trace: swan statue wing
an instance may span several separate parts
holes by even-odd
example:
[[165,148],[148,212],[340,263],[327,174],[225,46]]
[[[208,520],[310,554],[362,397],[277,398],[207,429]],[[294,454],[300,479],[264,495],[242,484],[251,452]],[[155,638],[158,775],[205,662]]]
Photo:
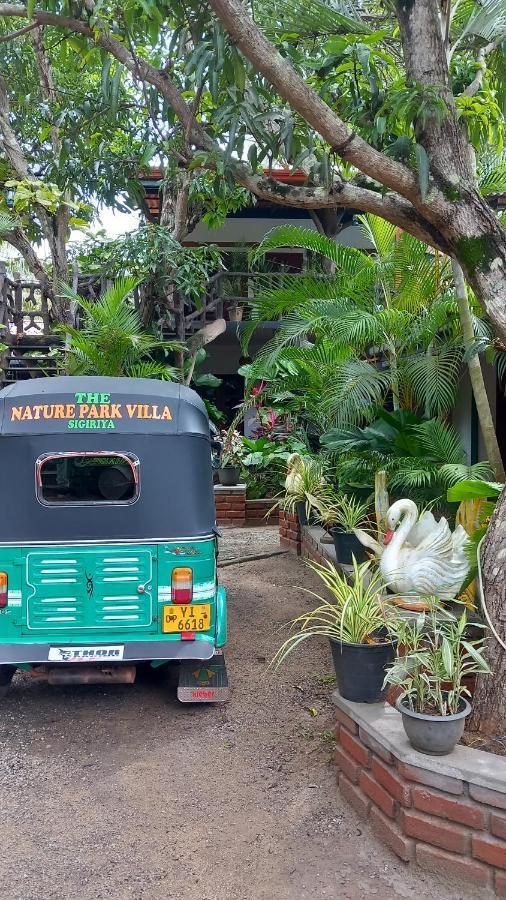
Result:
[[459,524],[453,533],[452,537],[454,554],[457,555],[463,553],[465,554],[465,548],[469,541],[469,537],[468,534],[462,525]]
[[432,512],[428,510],[426,510],[411,529],[406,538],[406,543],[415,548],[436,529],[438,524]]
[[453,551],[453,547],[452,534],[446,518],[442,517],[439,522],[435,522],[435,526],[420,542],[414,549],[414,552],[421,555],[426,558],[430,558],[434,556],[451,555]]
[[435,530],[422,541],[411,553],[411,575],[415,589],[418,593],[433,594],[455,594],[465,578],[469,568],[469,564],[463,549],[463,538],[459,531],[456,537],[451,531],[446,519],[442,517]]

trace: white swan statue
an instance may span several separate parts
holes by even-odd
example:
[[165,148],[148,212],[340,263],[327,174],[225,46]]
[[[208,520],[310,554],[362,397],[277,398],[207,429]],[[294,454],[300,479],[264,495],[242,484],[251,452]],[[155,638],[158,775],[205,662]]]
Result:
[[303,486],[303,482],[300,470],[302,463],[302,459],[299,453],[291,453],[287,460],[287,474],[285,482],[285,489],[287,494],[299,494],[301,491]]
[[469,563],[464,549],[468,539],[466,531],[460,524],[452,535],[447,519],[443,517],[437,522],[431,512],[425,512],[419,519],[417,505],[409,499],[402,499],[395,502],[388,510],[387,519],[388,528],[384,540],[385,545],[380,560],[380,570],[390,589],[400,594],[422,595],[426,596],[435,595],[449,599],[456,596],[469,570]]

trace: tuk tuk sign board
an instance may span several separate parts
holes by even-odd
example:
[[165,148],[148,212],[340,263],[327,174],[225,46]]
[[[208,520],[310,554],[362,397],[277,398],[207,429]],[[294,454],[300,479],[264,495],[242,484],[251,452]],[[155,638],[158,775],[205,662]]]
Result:
[[113,394],[106,392],[77,391],[72,396],[52,398],[53,402],[48,403],[34,402],[26,403],[6,402],[6,415],[9,431],[31,431],[31,423],[36,423],[56,426],[57,431],[61,425],[67,430],[89,431],[106,430],[131,430],[122,426],[126,423],[138,422],[143,424],[166,423],[172,422],[173,416],[170,406],[157,398],[156,402],[131,402],[126,398],[115,398]]

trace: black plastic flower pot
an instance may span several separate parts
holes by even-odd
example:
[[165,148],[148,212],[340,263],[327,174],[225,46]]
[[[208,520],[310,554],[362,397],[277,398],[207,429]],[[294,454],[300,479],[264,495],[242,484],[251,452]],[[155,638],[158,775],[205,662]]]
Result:
[[383,689],[383,683],[387,667],[393,662],[395,655],[396,642],[392,641],[373,644],[366,644],[346,643],[331,639],[330,642],[338,689],[343,698],[354,702],[367,703],[379,702],[385,699],[388,688]]
[[235,466],[226,466],[218,469],[218,475],[219,481],[222,486],[235,486],[239,483],[240,477],[240,468]]
[[451,753],[463,734],[465,725],[465,720],[472,710],[471,705],[462,697],[459,710],[455,715],[441,716],[415,712],[405,705],[400,697],[395,704],[401,714],[404,729],[413,748],[424,754],[441,756]]
[[367,553],[365,548],[353,532],[347,532],[335,527],[332,532],[337,561],[343,565],[351,565],[353,561],[353,555],[358,563],[367,560]]
[[303,501],[297,501],[296,504],[296,508],[298,519],[300,526],[308,526],[308,518],[307,518],[305,502]]

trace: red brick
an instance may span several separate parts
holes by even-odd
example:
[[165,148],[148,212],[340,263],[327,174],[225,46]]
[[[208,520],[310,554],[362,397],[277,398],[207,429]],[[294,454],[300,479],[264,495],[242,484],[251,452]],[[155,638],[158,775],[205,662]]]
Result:
[[495,892],[497,896],[502,898],[506,898],[506,873],[498,871],[496,871],[495,876]]
[[421,811],[471,827],[478,830],[485,828],[487,823],[487,815],[484,809],[476,804],[435,792],[427,788],[413,786],[412,795],[413,806]]
[[471,797],[479,802],[506,810],[506,791],[505,793],[471,784],[469,786],[469,792]]
[[404,830],[409,836],[452,852],[464,854],[469,850],[469,833],[458,825],[444,822],[440,819],[424,815],[416,811],[403,809],[401,813],[401,823]]
[[369,767],[370,757],[370,753],[368,749],[363,746],[359,739],[351,734],[343,727],[341,727],[339,733],[339,740],[344,749],[358,762],[363,766]]
[[422,867],[442,876],[451,876],[481,887],[486,887],[491,884],[492,872],[487,866],[468,858],[452,854],[437,848],[418,843],[415,852],[416,861]]
[[336,707],[335,714],[338,722],[345,726],[346,729],[352,734],[356,735],[358,732],[358,727],[356,722],[349,716],[343,711],[340,708]]
[[404,806],[408,807],[411,806],[411,786],[402,780],[394,769],[390,768],[373,755],[372,764],[372,771],[375,778],[391,796]]
[[493,813],[490,820],[490,830],[492,834],[506,841],[506,817]]
[[358,783],[361,770],[361,766],[346,753],[341,747],[337,747],[335,751],[335,763],[338,769],[344,773],[351,782]]
[[409,765],[399,761],[397,767],[401,776],[407,780],[430,786],[445,792],[457,795],[464,793],[464,785],[462,780],[434,772],[418,767]]
[[394,818],[396,813],[396,803],[383,787],[380,786],[368,772],[362,771],[360,776],[359,783],[364,793],[390,818]]
[[384,816],[380,810],[373,806],[371,809],[369,820],[372,826],[384,843],[400,858],[405,861],[409,861],[413,858],[414,848],[414,841],[404,835],[396,822],[391,820]]
[[360,738],[363,744],[364,744],[384,761],[389,764],[394,764],[394,757],[376,738],[371,735],[364,729],[360,726],[359,731]]
[[228,511],[228,517],[235,519],[243,519],[244,521],[244,511],[232,509]]
[[370,807],[370,800],[366,797],[358,786],[353,784],[342,772],[339,776],[339,789],[342,794],[359,815],[362,818],[366,819],[368,815]]
[[478,835],[473,835],[472,842],[472,853],[474,857],[498,868],[502,869],[506,869],[506,842],[489,837]]

